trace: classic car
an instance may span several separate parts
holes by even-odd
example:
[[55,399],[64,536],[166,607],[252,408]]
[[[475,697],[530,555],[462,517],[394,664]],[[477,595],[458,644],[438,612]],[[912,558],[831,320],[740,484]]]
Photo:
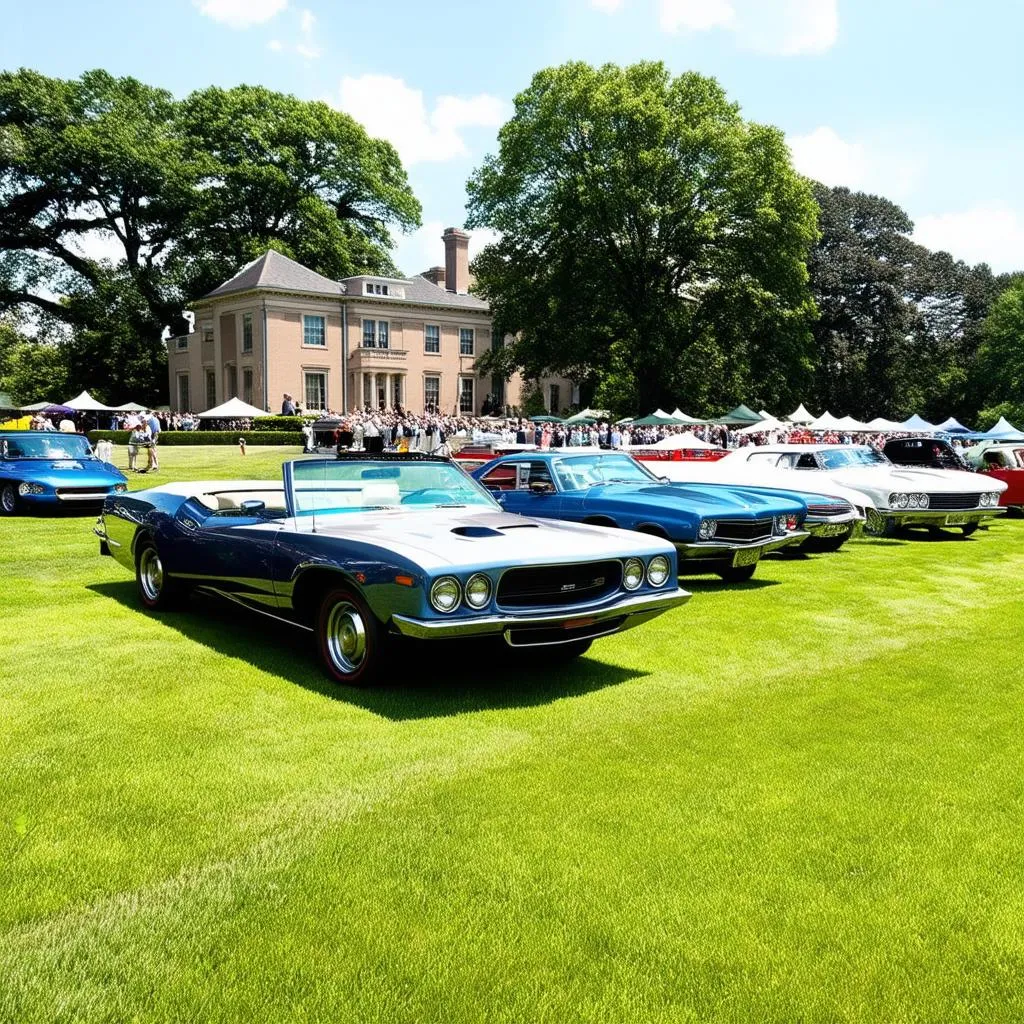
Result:
[[962,471],[970,471],[970,465],[945,439],[933,437],[908,437],[888,440],[881,449],[883,453],[894,465]]
[[1000,515],[999,496],[1007,488],[1004,483],[974,473],[895,466],[881,453],[870,446],[823,444],[809,445],[780,444],[736,449],[720,462],[719,466],[754,464],[761,473],[766,467],[778,472],[779,481],[811,480],[816,488],[827,490],[835,485],[849,488],[863,496],[859,507],[865,516],[865,532],[876,535],[889,535],[901,527],[925,527],[934,531],[946,527],[959,527],[966,537],[975,532],[982,521]]
[[740,464],[724,457],[704,464],[694,460],[660,462],[653,466],[643,453],[633,449],[629,453],[664,478],[675,483],[703,486],[715,484],[724,484],[770,495],[803,501],[808,510],[802,527],[808,535],[804,541],[785,549],[784,554],[810,552],[835,552],[863,526],[864,516],[859,509],[865,499],[857,492],[833,483],[819,491],[796,485],[793,480],[782,478],[773,470],[761,471],[752,463]]
[[11,515],[20,510],[66,507],[97,506],[109,495],[127,491],[126,476],[113,465],[102,461],[94,455],[88,440],[84,435],[46,431],[12,431],[0,433],[0,515]]
[[668,483],[622,452],[566,450],[503,455],[476,470],[472,475],[491,491],[506,510],[534,517],[616,527],[666,538],[676,546],[682,573],[713,573],[732,583],[750,579],[762,555],[802,541],[808,535],[801,529],[807,506],[797,499],[768,496],[725,486],[689,487]]
[[549,658],[578,656],[597,638],[628,629],[687,601],[690,595],[678,587],[676,553],[666,541],[597,528],[538,522],[507,514],[483,488],[447,459],[429,455],[345,453],[335,458],[284,462],[282,481],[218,481],[175,483],[108,498],[96,527],[101,550],[135,573],[140,602],[152,611],[169,607],[191,589],[212,593],[312,632],[327,674],[338,683],[367,684],[380,677],[397,635],[419,639],[494,638],[506,649],[550,648]]
[[1000,495],[1000,504],[1018,514],[1024,511],[1024,443],[1019,442],[1007,443],[1001,442],[985,446],[976,454],[976,464],[980,473],[1005,483],[1008,488]]

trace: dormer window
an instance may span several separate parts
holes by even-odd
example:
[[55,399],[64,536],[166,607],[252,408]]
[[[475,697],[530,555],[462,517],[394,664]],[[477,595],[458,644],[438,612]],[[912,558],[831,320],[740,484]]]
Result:
[[378,295],[387,296],[389,293],[389,288],[387,284],[371,282],[365,282],[365,294],[370,295]]

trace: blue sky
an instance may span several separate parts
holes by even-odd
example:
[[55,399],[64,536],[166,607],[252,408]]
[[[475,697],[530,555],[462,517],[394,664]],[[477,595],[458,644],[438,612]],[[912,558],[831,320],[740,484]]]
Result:
[[441,261],[441,229],[464,222],[465,179],[494,144],[497,127],[510,115],[512,99],[539,68],[574,58],[599,63],[662,59],[676,72],[692,69],[715,76],[748,117],[784,129],[799,169],[826,182],[880,193],[900,203],[916,221],[918,240],[973,263],[987,261],[996,270],[1024,269],[1024,62],[1020,58],[1024,13],[1022,0],[650,0],[518,0],[357,3],[341,0],[41,0],[33,4],[0,0],[0,68],[33,67],[49,75],[72,77],[93,66],[135,76],[181,95],[210,84],[254,83],[333,103],[397,145],[424,210],[424,228],[400,241],[395,259],[407,274]]

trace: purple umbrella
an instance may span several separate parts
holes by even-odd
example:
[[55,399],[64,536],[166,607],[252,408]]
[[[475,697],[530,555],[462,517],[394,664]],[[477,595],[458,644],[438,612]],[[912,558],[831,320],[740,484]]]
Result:
[[45,407],[42,411],[48,415],[75,415],[79,411],[74,408],[62,405],[50,405]]

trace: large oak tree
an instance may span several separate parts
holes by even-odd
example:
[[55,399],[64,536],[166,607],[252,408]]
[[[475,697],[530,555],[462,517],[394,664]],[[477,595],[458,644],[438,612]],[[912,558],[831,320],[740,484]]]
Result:
[[539,72],[515,101],[515,114],[501,129],[497,151],[469,179],[469,226],[493,228],[502,236],[474,261],[478,289],[491,303],[497,333],[517,339],[491,356],[488,367],[506,375],[520,368],[530,377],[554,370],[596,387],[598,399],[619,408],[646,412],[667,401],[700,410],[744,400],[780,406],[804,395],[812,374],[810,322],[814,313],[804,261],[816,234],[816,209],[807,182],[793,170],[781,131],[746,121],[714,80],[691,72],[673,78],[662,63],[595,67],[574,62]]
[[406,230],[419,224],[420,210],[394,148],[370,137],[353,119],[327,106],[253,87],[202,90],[181,100],[138,81],[91,70],[75,81],[50,78],[30,70],[0,73],[0,312],[27,310],[64,327],[72,388],[90,387],[113,399],[118,394],[152,402],[165,396],[164,351],[159,339],[164,324],[177,323],[183,305],[217,284],[267,247],[274,247],[329,276],[391,271],[389,224]]

